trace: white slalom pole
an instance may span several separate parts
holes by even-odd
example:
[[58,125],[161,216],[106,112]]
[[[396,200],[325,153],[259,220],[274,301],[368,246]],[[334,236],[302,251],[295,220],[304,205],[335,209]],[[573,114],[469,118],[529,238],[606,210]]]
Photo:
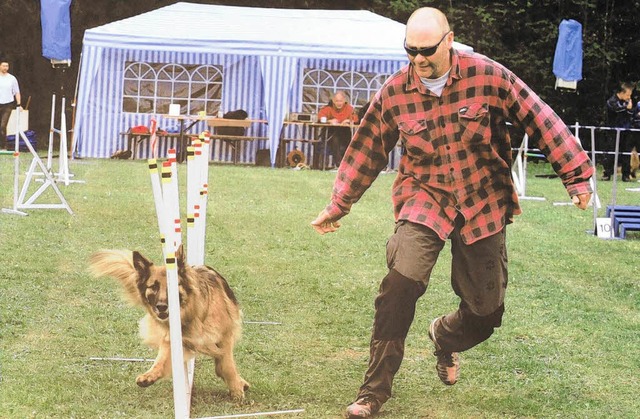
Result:
[[199,162],[200,173],[199,188],[200,186],[199,199],[200,197],[199,210],[200,216],[197,220],[196,225],[196,229],[199,243],[198,254],[201,260],[201,264],[204,264],[205,254],[206,222],[207,206],[209,194],[208,193],[208,166],[210,147],[210,137],[203,133],[201,140],[201,147],[200,154],[196,156]]
[[54,137],[55,127],[55,114],[56,96],[54,93],[52,96],[51,112],[51,116],[49,136],[49,140],[47,158],[47,163],[46,167],[51,171],[52,170],[53,148]]
[[14,151],[13,155],[14,159],[14,183],[13,206],[11,209],[2,209],[2,213],[10,213],[16,215],[20,215],[25,216],[29,214],[18,210],[18,206],[19,198],[18,200],[19,182],[20,167],[19,158],[20,153],[19,150],[19,139],[18,134],[20,131],[20,113],[18,109],[16,111],[16,130],[14,146]]
[[66,99],[63,95],[62,99],[61,110],[60,147],[59,156],[59,167],[58,178],[63,180],[65,186],[68,186],[70,182],[70,175],[68,163],[68,145],[67,136],[66,117],[65,113]]
[[159,175],[158,164],[156,158],[148,159],[148,164],[152,188],[158,223],[160,238],[160,242],[162,247],[163,257],[167,258],[167,249],[166,244],[169,227],[168,222],[168,218],[165,212]]
[[[187,387],[182,340],[179,293],[178,283],[179,279],[177,270],[176,253],[181,243],[181,233],[179,227],[180,215],[172,201],[178,201],[178,186],[177,177],[172,175],[172,162],[164,162],[162,170],[163,201],[169,220],[173,220],[173,228],[169,228],[166,241],[167,253],[165,260],[167,281],[169,314],[171,354],[173,381],[174,408],[175,418],[189,418],[189,400],[187,396]],[[179,225],[176,226],[176,219]]]
[[173,382],[174,410],[175,418],[189,418],[189,401],[187,397],[187,390],[183,355],[182,338],[178,284],[178,276],[176,260],[176,254],[171,247],[165,260],[168,291],[171,355]]
[[178,181],[173,171],[173,163],[167,161],[162,164],[162,193],[165,213],[169,221],[168,225],[170,226],[167,232],[167,241],[169,249],[173,248],[177,249],[182,242],[180,213],[179,206]]
[[196,250],[198,246],[195,228],[196,219],[200,216],[198,209],[199,208],[198,189],[198,163],[195,158],[195,149],[199,147],[199,141],[195,140],[193,144],[187,147],[187,204],[186,208],[187,216],[187,260],[190,265],[199,265],[203,263],[197,260]]
[[247,414],[239,414],[220,416],[201,418],[199,419],[226,419],[239,418],[256,417],[260,417],[278,415],[288,414],[303,413],[306,409],[293,409],[291,410],[276,411],[264,412],[253,413]]

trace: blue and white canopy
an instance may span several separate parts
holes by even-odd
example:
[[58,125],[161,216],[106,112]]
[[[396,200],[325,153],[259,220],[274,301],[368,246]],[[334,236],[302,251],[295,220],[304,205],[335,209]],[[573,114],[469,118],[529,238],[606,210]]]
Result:
[[119,133],[136,124],[147,125],[152,114],[129,114],[122,111],[122,80],[126,61],[162,62],[190,64],[221,64],[225,68],[222,100],[227,110],[245,108],[251,117],[258,117],[259,110],[263,108],[267,122],[272,165],[275,161],[279,137],[286,114],[291,111],[291,91],[301,74],[301,69],[313,62],[337,69],[351,69],[376,73],[393,73],[408,62],[403,47],[405,25],[368,11],[273,9],[196,4],[181,2],[140,15],[87,30],[84,36],[74,133],[78,156],[87,157],[107,157],[115,149]]

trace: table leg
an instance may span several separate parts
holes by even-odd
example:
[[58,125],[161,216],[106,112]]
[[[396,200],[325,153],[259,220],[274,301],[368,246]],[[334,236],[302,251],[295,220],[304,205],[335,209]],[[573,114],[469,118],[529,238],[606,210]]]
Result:
[[184,160],[183,152],[184,146],[184,120],[180,118],[180,128],[178,140],[176,146],[176,154],[177,162],[181,164]]

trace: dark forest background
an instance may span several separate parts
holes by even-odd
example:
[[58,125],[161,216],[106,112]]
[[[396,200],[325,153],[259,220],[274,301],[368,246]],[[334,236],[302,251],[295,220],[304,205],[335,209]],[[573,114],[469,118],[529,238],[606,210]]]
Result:
[[[312,9],[365,9],[404,23],[416,7],[429,6],[440,8],[447,14],[457,40],[502,63],[515,72],[561,115],[567,124],[602,125],[605,120],[605,102],[619,81],[637,83],[640,79],[640,20],[637,15],[640,0],[510,0],[498,2],[470,0],[460,1],[450,0],[428,1],[404,0],[312,0],[254,0],[204,1],[192,0],[190,2],[243,6]],[[175,3],[175,0],[71,0],[72,64],[67,70],[54,69],[41,54],[40,0],[2,0],[0,6],[0,52],[10,63],[10,72],[19,79],[24,106],[30,96],[30,128],[36,131],[41,148],[49,130],[52,93],[64,94],[67,99],[67,125],[71,127],[73,112],[71,105],[74,98],[84,30]],[[563,19],[575,19],[583,25],[583,80],[579,82],[577,92],[564,92],[554,89],[555,77],[551,71],[558,33],[558,26]]]

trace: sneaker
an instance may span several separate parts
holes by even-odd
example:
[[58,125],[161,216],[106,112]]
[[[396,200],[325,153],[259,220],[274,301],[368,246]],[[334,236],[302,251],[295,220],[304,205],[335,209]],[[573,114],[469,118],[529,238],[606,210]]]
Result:
[[375,397],[371,396],[366,396],[358,399],[347,407],[346,414],[347,419],[366,418],[372,417],[375,414],[380,410],[381,405]]
[[622,176],[622,181],[625,182],[630,182],[630,180],[629,176]]
[[429,329],[429,336],[434,344],[435,348],[434,354],[437,358],[436,369],[438,376],[443,383],[447,385],[452,385],[456,383],[459,378],[460,368],[460,357],[458,352],[446,352],[441,349],[436,340],[435,333],[435,328],[436,322],[440,320],[440,318],[436,318],[431,323]]

